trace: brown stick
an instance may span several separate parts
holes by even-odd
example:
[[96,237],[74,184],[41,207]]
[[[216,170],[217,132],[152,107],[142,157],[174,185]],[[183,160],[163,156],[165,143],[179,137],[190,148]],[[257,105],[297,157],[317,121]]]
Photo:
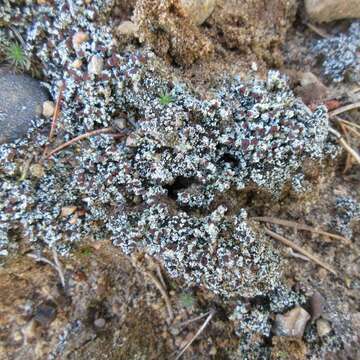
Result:
[[176,360],[180,359],[181,357],[185,352],[191,345],[196,339],[204,330],[215,314],[216,312],[215,310],[211,310],[207,318],[202,325],[191,339],[182,349],[175,359]]
[[[69,146],[79,141],[89,137],[101,134],[110,133],[108,132],[114,131],[110,128],[101,128],[103,129],[94,130],[78,136],[61,145],[54,149],[48,154],[46,158],[48,159],[49,158],[56,153]],[[119,134],[108,134],[115,136]]]
[[349,131],[359,138],[360,138],[360,132],[351,126],[346,124],[346,123],[341,124]]
[[330,118],[336,116],[340,114],[351,110],[356,109],[360,107],[360,101],[352,104],[346,105],[338,108],[330,112],[329,115]]
[[320,36],[324,38],[329,38],[329,36],[326,32],[325,30],[321,29],[318,27],[310,23],[306,23],[306,24],[309,28],[310,29],[314,32]]
[[150,277],[150,278],[153,282],[160,292],[165,301],[168,313],[170,322],[172,321],[174,317],[170,300],[168,296],[166,291],[160,282],[150,271],[148,273],[146,270],[145,274]]
[[347,244],[351,244],[350,240],[342,236],[314,228],[305,224],[301,224],[293,221],[264,216],[265,217],[256,217],[250,218],[257,221],[258,221],[276,224],[288,227],[291,227],[297,230],[297,229],[304,230],[315,233],[323,235],[339,240],[343,241]]
[[343,123],[349,126],[354,127],[360,129],[360,125],[353,122],[351,122],[347,120],[341,118],[337,116],[336,115],[336,120],[337,120],[341,123]]
[[[348,152],[346,154],[346,159],[345,166],[343,170],[343,174],[346,174],[349,169],[351,169],[352,165],[352,159],[353,159],[352,155]],[[350,143],[350,139],[347,128],[346,128],[344,123],[340,122],[339,121],[339,125],[344,135],[347,142],[348,143]]]
[[339,132],[334,129],[330,127],[329,128],[329,132],[336,136],[340,144],[341,145],[342,145],[344,149],[350,153],[359,164],[360,164],[360,155],[353,149],[351,147],[340,134]]
[[57,98],[56,104],[54,112],[49,135],[49,141],[50,143],[54,135],[58,118],[60,113],[60,106],[64,89],[64,83],[62,83],[60,87],[59,94]]
[[277,240],[301,254],[306,256],[307,257],[315,263],[324,268],[333,274],[337,276],[337,272],[331,267],[327,264],[322,261],[315,256],[310,253],[299,246],[293,243],[293,242],[278,234],[265,227],[264,228],[266,234],[267,234],[276,240]]

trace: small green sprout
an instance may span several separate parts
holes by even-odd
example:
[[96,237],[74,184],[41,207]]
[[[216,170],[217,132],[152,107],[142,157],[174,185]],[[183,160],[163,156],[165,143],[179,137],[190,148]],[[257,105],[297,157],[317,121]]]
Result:
[[168,105],[174,101],[174,99],[171,94],[168,93],[164,91],[160,94],[159,99],[159,101],[161,105],[165,106]]
[[196,302],[196,300],[191,294],[184,292],[182,293],[181,293],[179,297],[179,301],[181,305],[182,306],[188,309],[192,308],[195,304]]
[[24,50],[21,45],[17,42],[12,42],[6,46],[5,49],[5,57],[6,61],[10,63],[10,65],[19,70],[28,70],[30,67],[30,62]]
[[82,248],[80,252],[81,254],[82,255],[87,257],[92,255],[93,254],[93,250],[90,246],[86,246]]

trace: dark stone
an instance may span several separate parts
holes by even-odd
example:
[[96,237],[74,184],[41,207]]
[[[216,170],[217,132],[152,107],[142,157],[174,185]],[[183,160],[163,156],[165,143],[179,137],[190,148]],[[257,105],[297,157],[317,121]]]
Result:
[[57,314],[56,305],[51,302],[47,302],[39,305],[36,309],[34,320],[43,326],[46,326],[50,324],[55,318]]
[[40,85],[40,82],[24,74],[15,74],[4,67],[0,69],[0,144],[13,141],[18,138],[23,137],[27,132],[31,125],[31,121],[37,116],[41,115],[43,102],[49,98],[46,92]]

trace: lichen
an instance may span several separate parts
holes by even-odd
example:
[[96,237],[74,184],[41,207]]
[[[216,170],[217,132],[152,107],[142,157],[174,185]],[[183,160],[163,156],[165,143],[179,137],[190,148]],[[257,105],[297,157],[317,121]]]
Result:
[[[21,232],[28,241],[37,244],[41,242],[65,252],[71,245],[84,237],[109,238],[127,254],[143,251],[156,257],[163,263],[170,276],[181,279],[187,286],[202,286],[225,299],[240,296],[251,297],[268,293],[278,287],[281,274],[280,260],[267,239],[247,219],[246,208],[229,209],[226,203],[227,194],[246,192],[249,188],[261,190],[277,197],[296,180],[296,192],[308,191],[301,183],[305,159],[320,163],[326,156],[328,122],[325,107],[319,107],[313,113],[292,93],[279,73],[270,70],[267,80],[251,77],[247,79],[227,78],[204,99],[172,76],[162,62],[149,50],[118,52],[110,31],[111,20],[104,21],[113,2],[97,0],[87,5],[74,2],[75,17],[69,16],[67,2],[58,1],[52,6],[27,5],[13,13],[24,15],[21,20],[12,19],[34,55],[42,62],[44,75],[55,98],[59,93],[59,80],[64,87],[61,114],[57,124],[57,143],[63,142],[88,131],[112,126],[119,136],[105,135],[92,137],[45,160],[41,157],[47,141],[48,128],[43,120],[37,120],[27,139],[0,146],[1,185],[0,215],[3,243],[8,242],[14,229]],[[20,168],[31,154],[33,163],[41,164],[45,174],[38,179],[30,173],[19,181]],[[98,74],[89,73],[87,65],[95,55],[103,60],[103,67]],[[90,38],[74,48],[71,39],[77,30],[88,33]],[[171,94],[173,101],[164,107],[159,101],[159,89]],[[129,126],[117,130],[115,124],[118,117],[125,117]],[[76,207],[72,214],[64,214],[62,208]],[[74,70],[72,63],[81,59],[82,65]]]
[[360,78],[359,76],[360,72],[360,63],[358,54],[360,47],[360,22],[356,21],[351,24],[347,32],[338,34],[338,35],[323,39],[317,41],[311,52],[315,55],[315,58],[319,60],[322,66],[324,76],[334,82],[341,82],[346,78],[354,82],[358,82]]

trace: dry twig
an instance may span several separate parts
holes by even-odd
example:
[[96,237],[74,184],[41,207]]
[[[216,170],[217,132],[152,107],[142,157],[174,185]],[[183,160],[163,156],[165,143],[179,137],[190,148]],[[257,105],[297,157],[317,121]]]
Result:
[[58,118],[59,118],[60,110],[60,106],[64,89],[64,83],[62,83],[60,87],[59,92],[56,103],[50,130],[49,137],[49,141],[50,143],[54,135]]
[[307,225],[305,224],[301,224],[294,221],[287,220],[271,217],[263,216],[265,217],[255,217],[251,218],[251,219],[262,222],[271,223],[284,226],[293,228],[296,230],[303,230],[327,236],[344,242],[347,244],[351,244],[350,240],[342,236],[324,231]]
[[264,226],[265,233],[289,247],[301,254],[306,256],[307,257],[315,263],[324,268],[330,272],[335,275],[337,275],[337,273],[332,267],[325,263],[309,252],[305,250],[291,241],[265,227]]
[[110,128],[101,128],[103,129],[94,130],[78,136],[66,142],[54,149],[48,154],[46,158],[49,158],[56,153],[73,144],[79,141],[89,137],[101,134],[107,134],[111,136],[116,136],[121,134],[108,134],[114,129]]
[[330,127],[329,128],[329,132],[336,136],[340,145],[342,145],[344,149],[350,153],[357,162],[359,165],[360,163],[360,155],[353,149],[351,147],[345,140],[338,131]]
[[340,107],[334,110],[329,113],[329,117],[331,118],[345,112],[355,109],[360,108],[360,101],[358,102],[357,102]]
[[351,126],[346,124],[347,123],[343,123],[343,125],[346,129],[359,138],[360,138],[360,132]]
[[193,322],[197,321],[203,318],[209,314],[209,312],[207,312],[191,319],[184,321],[176,325],[176,327],[180,328],[184,328],[185,327],[189,324]]
[[164,289],[166,289],[166,284],[162,275],[161,269],[159,264],[156,264],[156,272],[159,279]]
[[150,278],[153,282],[160,292],[165,301],[169,317],[170,322],[172,321],[174,317],[170,300],[167,293],[165,289],[161,283],[151,271],[145,271],[145,274],[150,277]]
[[26,256],[33,258],[33,259],[38,262],[42,262],[47,264],[54,268],[58,273],[63,289],[65,289],[65,278],[62,269],[62,267],[59,260],[55,249],[53,247],[52,249],[52,253],[54,260],[54,262],[53,262],[42,256],[37,254],[31,253]]
[[[343,174],[346,174],[348,170],[350,170],[352,166],[353,161],[351,160],[353,159],[352,155],[348,152],[346,152],[346,158],[345,165],[343,170]],[[350,136],[349,136],[347,128],[345,127],[343,123],[339,122],[339,125],[346,139],[347,143],[350,143]]]
[[191,339],[182,349],[175,359],[176,360],[180,359],[181,357],[185,352],[191,345],[196,339],[204,330],[215,314],[217,312],[214,310],[210,310],[208,317],[206,319],[202,325]]
[[336,115],[336,120],[337,120],[341,123],[343,123],[347,125],[355,128],[360,129],[360,125],[355,123],[341,118],[337,116]]
[[311,30],[317,34],[318,35],[324,38],[329,38],[329,34],[324,30],[310,23],[306,23],[306,24],[310,30]]

